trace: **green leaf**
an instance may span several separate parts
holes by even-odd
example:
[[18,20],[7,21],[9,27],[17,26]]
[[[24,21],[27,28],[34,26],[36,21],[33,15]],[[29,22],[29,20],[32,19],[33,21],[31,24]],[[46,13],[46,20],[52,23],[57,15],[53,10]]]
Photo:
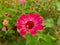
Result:
[[55,43],[58,45],[60,45],[60,40],[59,40]]
[[37,35],[39,40],[39,43],[37,44],[42,45],[54,45],[53,39],[54,40],[56,40],[56,38],[52,36],[48,33],[49,34],[44,34],[43,31],[45,30],[40,30],[42,31],[38,31]]
[[28,34],[25,36],[26,40],[26,45],[37,45],[39,40],[38,41],[38,36],[35,36]]
[[15,32],[12,30],[8,30],[4,33],[7,34],[11,34]]
[[23,37],[19,37],[18,36],[16,45],[26,45],[26,39]]
[[57,10],[60,11],[60,2],[58,2],[56,3],[57,7]]
[[48,19],[46,19],[43,24],[44,26],[49,27],[53,27],[54,26],[54,22],[52,18]]
[[58,25],[60,25],[60,15],[57,22]]
[[[50,35],[48,34],[46,35],[43,36],[45,37],[40,38],[40,45],[53,45],[53,41]],[[44,41],[44,39],[45,39],[45,40]]]

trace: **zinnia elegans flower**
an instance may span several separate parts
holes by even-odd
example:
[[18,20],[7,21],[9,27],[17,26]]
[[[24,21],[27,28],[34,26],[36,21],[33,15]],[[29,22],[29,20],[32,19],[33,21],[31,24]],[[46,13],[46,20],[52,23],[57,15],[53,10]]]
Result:
[[7,28],[4,26],[3,28],[2,26],[2,31],[6,31]]
[[7,24],[8,26],[8,21],[7,20],[3,20],[2,24],[6,26]]
[[9,15],[10,14],[6,12],[4,15],[4,17],[8,17]]
[[20,35],[24,35],[27,31],[28,32],[31,34],[36,34],[36,31],[39,30],[43,29],[43,24],[42,26],[43,20],[42,16],[38,15],[40,14],[33,13],[29,13],[27,14],[22,14],[17,20],[16,27],[17,25],[17,30],[20,30]]
[[20,3],[23,4],[25,3],[25,0],[20,0]]

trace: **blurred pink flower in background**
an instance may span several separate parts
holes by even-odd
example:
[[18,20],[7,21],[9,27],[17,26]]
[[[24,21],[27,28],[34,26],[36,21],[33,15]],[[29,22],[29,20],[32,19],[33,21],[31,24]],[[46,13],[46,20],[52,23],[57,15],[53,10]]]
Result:
[[2,24],[6,26],[7,24],[8,26],[8,20],[3,20]]
[[25,3],[25,0],[20,0],[20,3],[23,4]]
[[2,27],[2,31],[6,31],[7,28],[4,26]]
[[42,30],[43,28],[43,24],[42,26],[43,20],[42,16],[38,15],[40,14],[34,13],[29,13],[27,14],[22,14],[17,20],[16,27],[17,25],[17,30],[20,30],[20,35],[23,35],[21,36],[25,35],[26,32],[28,32],[33,35],[35,35],[37,31],[38,30]]
[[4,17],[8,17],[9,15],[9,13],[7,11],[5,14],[4,12]]

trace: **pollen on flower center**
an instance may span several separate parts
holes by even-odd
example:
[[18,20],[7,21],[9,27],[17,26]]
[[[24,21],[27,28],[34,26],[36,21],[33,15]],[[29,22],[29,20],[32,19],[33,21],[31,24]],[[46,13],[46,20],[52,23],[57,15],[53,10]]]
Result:
[[28,21],[25,25],[26,28],[28,29],[32,29],[34,26],[34,22],[32,21]]

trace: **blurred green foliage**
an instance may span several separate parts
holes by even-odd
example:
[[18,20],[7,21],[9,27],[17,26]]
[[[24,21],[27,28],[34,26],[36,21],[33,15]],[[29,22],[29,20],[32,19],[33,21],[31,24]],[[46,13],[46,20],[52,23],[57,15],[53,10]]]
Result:
[[[60,38],[59,40],[60,37],[56,36],[56,34],[59,30],[60,32],[60,0],[37,0],[39,1],[33,0],[26,0],[25,4],[19,4],[21,3],[17,0],[18,1],[15,0],[16,2],[13,1],[12,3],[12,0],[0,0],[0,45],[60,45]],[[28,12],[32,12],[40,14],[42,17],[43,15],[44,21],[43,26],[44,24],[44,29],[40,31],[37,31],[37,34],[35,36],[31,36],[31,35],[27,33],[24,37],[19,36],[19,34],[14,27],[15,24],[18,17],[19,16],[24,13],[30,13]],[[8,30],[4,32],[2,30],[2,26],[3,28],[2,21],[5,19],[9,21],[9,24],[7,26]],[[4,17],[4,13],[7,13],[5,12],[9,12],[10,16],[8,17]]]

